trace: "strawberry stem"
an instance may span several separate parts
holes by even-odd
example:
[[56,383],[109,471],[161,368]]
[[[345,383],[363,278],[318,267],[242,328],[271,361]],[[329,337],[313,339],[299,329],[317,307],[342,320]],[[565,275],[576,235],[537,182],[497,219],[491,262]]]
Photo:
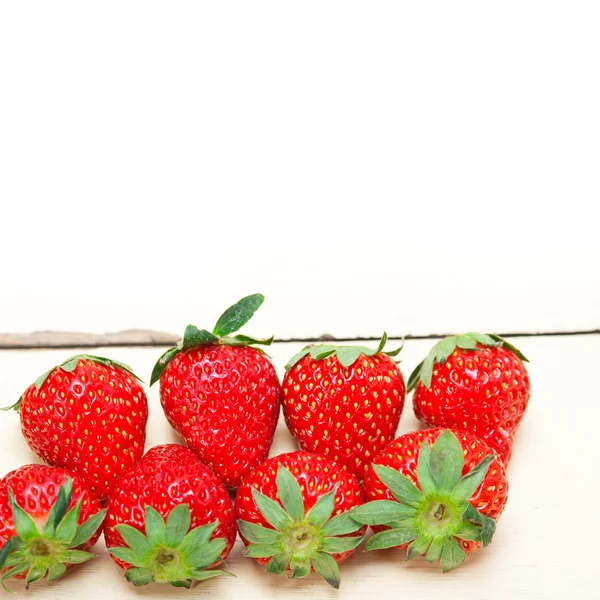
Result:
[[184,587],[189,588],[194,580],[201,580],[222,575],[231,575],[229,572],[211,568],[221,562],[221,556],[227,545],[223,538],[210,538],[218,525],[217,522],[190,529],[191,515],[188,504],[180,504],[171,510],[166,521],[162,517],[153,507],[147,505],[145,519],[145,534],[135,528],[125,524],[120,524],[116,527],[126,545],[108,548],[111,554],[131,566],[125,572],[126,579],[139,587],[151,582],[168,583],[176,587]]
[[434,514],[434,517],[439,521],[441,521],[444,515],[446,508],[443,504],[439,504],[438,508]]
[[327,344],[311,345],[306,346],[298,353],[291,358],[285,366],[286,372],[306,356],[309,354],[312,360],[322,360],[330,356],[334,355],[343,367],[347,368],[351,366],[358,360],[361,355],[366,356],[372,356],[381,353],[391,357],[397,356],[403,348],[403,344],[397,349],[390,351],[383,350],[387,342],[387,333],[384,332],[377,348],[374,349],[363,346],[343,346]]
[[287,469],[280,465],[277,472],[277,492],[281,504],[253,489],[252,494],[259,511],[272,528],[241,520],[237,522],[241,534],[249,543],[244,552],[246,556],[256,558],[270,558],[266,568],[267,572],[281,575],[289,568],[292,572],[292,578],[306,577],[312,568],[337,590],[340,584],[340,573],[336,562],[331,555],[346,552],[354,549],[362,542],[363,535],[347,536],[358,531],[364,526],[348,517],[346,512],[332,517],[334,509],[334,498],[340,484],[336,484],[333,490],[321,496],[309,511],[305,511],[301,489],[294,475]]
[[[154,366],[150,380],[151,387],[160,377],[171,360],[184,349],[192,348],[212,344],[219,344],[231,346],[243,346],[270,345],[275,338],[259,339],[240,334],[234,336],[230,336],[248,322],[264,301],[264,296],[260,294],[253,294],[242,299],[227,309],[219,318],[212,332],[205,329],[199,329],[193,325],[187,326],[182,340],[175,346],[165,351]],[[254,349],[264,354],[261,348]]]
[[528,362],[528,360],[516,347],[497,335],[493,334],[486,334],[471,332],[466,334],[449,336],[439,341],[433,346],[425,359],[414,369],[409,378],[407,384],[407,392],[411,392],[416,386],[419,381],[429,389],[431,388],[432,375],[435,364],[444,364],[457,347],[466,350],[477,351],[478,346],[491,347],[503,347],[511,351],[524,362]]
[[495,522],[472,506],[469,501],[483,480],[494,456],[487,456],[463,476],[464,458],[462,448],[458,440],[451,431],[447,430],[440,434],[431,448],[425,441],[419,450],[417,476],[418,488],[408,477],[395,470],[373,463],[373,468],[381,481],[389,490],[397,502],[375,501],[356,507],[347,513],[353,520],[366,525],[382,525],[388,528],[373,535],[367,543],[366,550],[384,549],[410,543],[407,550],[407,561],[423,553],[430,562],[440,560],[443,572],[456,568],[464,561],[465,553],[457,540],[479,541],[485,546],[489,544],[495,529]]
[[66,511],[72,496],[72,480],[67,477],[59,489],[56,499],[49,512],[43,531],[41,533],[31,517],[16,501],[10,487],[8,492],[14,525],[17,535],[7,542],[0,553],[0,571],[4,566],[9,569],[2,574],[2,585],[7,589],[4,583],[7,579],[26,572],[26,586],[46,576],[51,580],[58,579],[66,570],[66,564],[74,564],[84,562],[94,557],[91,553],[77,549],[92,537],[103,524],[106,510],[100,511],[81,524],[77,525],[83,502],[79,500],[71,510]]

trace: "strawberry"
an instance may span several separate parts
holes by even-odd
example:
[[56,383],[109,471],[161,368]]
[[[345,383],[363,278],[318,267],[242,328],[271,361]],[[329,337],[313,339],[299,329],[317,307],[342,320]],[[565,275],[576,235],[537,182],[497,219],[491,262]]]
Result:
[[33,464],[21,467],[7,474],[0,481],[0,543],[3,547],[0,557],[0,571],[6,566],[1,583],[12,577],[25,578],[26,586],[45,577],[52,581],[62,576],[69,565],[84,562],[94,557],[89,551],[99,537],[105,514],[97,500],[79,476],[61,468]]
[[440,561],[444,573],[461,565],[466,556],[481,547],[489,544],[495,531],[495,526],[507,500],[508,486],[502,461],[484,442],[468,432],[447,430],[438,428],[405,434],[392,442],[375,458],[365,477],[365,493],[370,502],[350,513],[352,518],[363,524],[373,525],[377,533],[368,540],[366,551],[394,547],[407,550],[407,560],[423,554],[428,562]]
[[337,565],[350,556],[363,539],[364,527],[347,517],[347,511],[363,503],[363,495],[359,484],[352,475],[320,456],[301,451],[296,451],[271,458],[248,475],[237,490],[236,509],[240,533],[246,546],[245,554],[266,565],[267,573],[282,574],[290,568],[293,578],[306,577],[313,569],[337,590],[340,584],[340,573]]
[[273,440],[279,413],[281,389],[274,367],[261,349],[249,347],[254,344],[270,344],[273,339],[257,340],[244,335],[230,336],[249,320],[265,299],[262,295],[256,294],[244,298],[224,312],[211,333],[191,325],[187,326],[183,339],[177,346],[166,351],[154,367],[151,379],[151,386],[160,378],[160,396],[162,407],[169,422],[203,461],[210,466],[228,488],[236,488],[247,473],[266,459]]
[[385,332],[377,349],[362,347],[324,345],[308,346],[292,358],[286,366],[286,374],[283,381],[283,411],[287,425],[301,449],[320,454],[335,462],[362,481],[367,467],[379,451],[394,438],[405,400],[405,386],[402,373],[392,358],[400,352],[401,348],[390,352],[382,352],[388,337]]
[[148,409],[146,395],[129,366],[116,361],[89,355],[77,355],[40,376],[25,392],[12,408],[20,411],[22,432],[30,448],[48,464],[65,468],[78,474],[99,499],[105,499],[118,477],[140,459],[143,453]]
[[222,483],[189,449],[175,443],[152,447],[137,465],[121,478],[109,496],[105,535],[106,544],[115,562],[124,569],[126,579],[138,587],[154,581],[189,588],[194,580],[203,580],[220,575],[229,575],[225,571],[208,568],[217,564],[229,554],[236,537],[235,513],[232,501]]
[[468,430],[486,442],[490,447],[498,452],[506,465],[511,455],[513,436],[522,419],[530,397],[530,382],[523,361],[528,361],[519,350],[496,335],[470,333],[465,335],[450,336],[435,344],[425,360],[414,370],[409,379],[408,390],[415,390],[413,400],[415,413],[418,419],[428,427],[444,427]]

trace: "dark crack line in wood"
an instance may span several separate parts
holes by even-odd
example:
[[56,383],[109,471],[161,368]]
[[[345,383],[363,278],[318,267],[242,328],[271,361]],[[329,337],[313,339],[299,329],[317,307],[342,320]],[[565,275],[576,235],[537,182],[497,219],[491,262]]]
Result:
[[[108,341],[103,344],[88,344],[80,342],[78,343],[47,344],[42,345],[11,343],[7,344],[0,343],[0,351],[5,350],[50,350],[109,347],[165,348],[171,345],[163,342],[137,342],[133,341],[119,342]],[[323,335],[318,337],[294,338],[280,338],[274,339],[273,343],[302,343],[343,342],[378,342],[382,336],[335,337],[330,335]],[[513,332],[499,333],[500,337],[507,338],[554,337],[562,337],[588,335],[600,335],[600,329],[592,329],[588,330],[558,331],[530,332]],[[453,334],[446,333],[442,334],[408,334],[404,336],[388,335],[388,340],[433,340],[442,339]]]

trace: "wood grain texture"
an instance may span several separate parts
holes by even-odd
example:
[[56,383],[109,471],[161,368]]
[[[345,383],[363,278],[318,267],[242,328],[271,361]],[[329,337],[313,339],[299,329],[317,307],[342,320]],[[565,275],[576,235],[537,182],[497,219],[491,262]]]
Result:
[[[176,344],[181,338],[179,334],[143,329],[130,330],[100,334],[86,332],[36,331],[28,333],[0,333],[0,350],[55,349],[111,347],[156,347]],[[364,343],[369,342],[379,342],[382,334],[345,337],[335,337],[327,332],[316,337],[275,338],[275,342],[293,343],[346,342]],[[555,330],[508,332],[495,332],[503,338],[542,336],[600,335],[600,328],[583,330]],[[407,334],[395,332],[387,332],[389,341],[396,340],[442,339],[452,333]]]
[[[513,460],[508,470],[510,491],[508,503],[491,546],[469,558],[461,569],[443,576],[437,567],[419,559],[406,564],[399,553],[393,550],[370,553],[358,552],[342,566],[342,589],[337,593],[313,575],[299,582],[268,575],[252,560],[241,557],[242,542],[237,542],[227,562],[237,579],[212,579],[187,591],[154,584],[138,590],[126,583],[120,570],[110,561],[101,539],[95,548],[98,559],[71,569],[63,579],[53,584],[35,584],[35,598],[43,600],[201,598],[211,595],[222,600],[245,598],[291,600],[311,596],[317,600],[393,598],[495,600],[514,598],[561,600],[567,597],[591,599],[600,598],[600,568],[593,554],[600,527],[594,508],[600,487],[596,473],[600,458],[596,429],[600,414],[600,390],[596,380],[596,363],[600,350],[600,335],[568,338],[533,338],[517,340],[517,344],[529,358],[533,393],[530,407],[515,442]],[[0,403],[9,405],[39,373],[70,355],[69,351],[8,351],[0,353]],[[0,473],[5,473],[25,463],[38,462],[20,435],[17,413],[0,414]],[[163,416],[158,399],[158,387],[149,389],[150,416],[147,447],[162,443],[179,441]],[[146,380],[161,349],[113,348],[104,353],[128,363]],[[405,377],[429,349],[430,341],[408,341],[400,365]],[[300,348],[295,344],[276,344],[270,352],[280,375],[286,360]],[[294,449],[294,444],[281,419],[271,455]],[[409,398],[399,426],[399,434],[418,428]],[[24,595],[23,585],[17,582],[11,586]]]
[[131,346],[174,345],[180,340],[180,335],[150,330],[134,329],[116,332],[110,332],[102,334],[82,332],[45,331],[36,331],[29,333],[0,333],[0,349],[45,348],[62,348],[67,347],[94,348],[102,346]]

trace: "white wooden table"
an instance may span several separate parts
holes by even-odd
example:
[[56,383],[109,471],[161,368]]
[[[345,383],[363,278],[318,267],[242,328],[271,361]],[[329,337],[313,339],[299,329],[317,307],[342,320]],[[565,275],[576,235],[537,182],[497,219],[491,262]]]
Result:
[[[600,386],[597,380],[597,361],[600,354],[600,336],[526,338],[514,340],[532,362],[528,366],[532,382],[532,400],[515,442],[513,458],[508,471],[511,494],[491,546],[471,556],[459,570],[442,576],[438,565],[430,565],[420,558],[406,564],[395,550],[366,553],[358,551],[342,566],[342,587],[337,593],[314,575],[295,581],[266,574],[254,560],[241,557],[242,542],[238,541],[226,562],[237,578],[212,579],[188,591],[154,584],[138,590],[129,584],[108,556],[101,539],[94,549],[99,558],[69,570],[64,578],[53,584],[33,584],[35,597],[45,600],[86,598],[92,600],[151,598],[200,598],[211,594],[220,599],[258,598],[283,600],[304,597],[358,599],[385,598],[504,600],[509,598],[548,599],[578,598],[589,600],[600,598],[600,565],[595,554],[600,531],[597,504],[600,487],[598,472],[600,457],[597,429],[600,418]],[[76,351],[0,351],[0,401],[4,404],[12,403],[38,374]],[[21,437],[17,413],[0,415],[0,473],[37,460]],[[148,391],[150,407],[147,446],[179,441],[162,414],[156,385]],[[127,362],[146,380],[161,348],[110,348],[96,351]],[[403,352],[401,367],[405,377],[424,355],[432,341],[408,341]],[[270,352],[281,376],[286,360],[300,348],[300,344],[277,344]],[[272,455],[295,449],[282,418],[272,448]],[[399,427],[399,434],[418,428],[409,397]],[[11,584],[20,594],[25,593],[21,583]]]

